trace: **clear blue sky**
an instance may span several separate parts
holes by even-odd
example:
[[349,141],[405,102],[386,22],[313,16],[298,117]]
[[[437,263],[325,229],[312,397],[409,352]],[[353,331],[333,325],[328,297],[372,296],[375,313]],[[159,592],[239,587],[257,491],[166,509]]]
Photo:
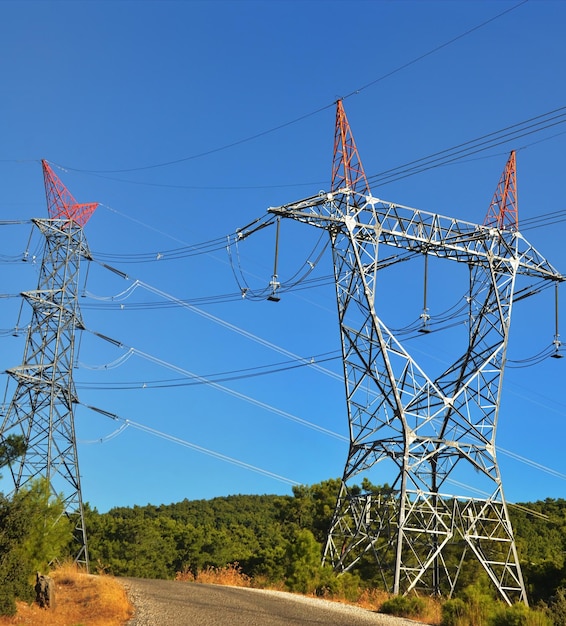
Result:
[[[178,440],[172,441],[132,426],[117,432],[121,424],[79,405],[76,411],[83,498],[102,512],[117,505],[154,504],[240,493],[291,493],[291,483],[310,484],[342,474],[347,450],[347,422],[339,352],[339,333],[328,249],[308,278],[321,280],[284,293],[279,303],[238,297],[242,275],[252,292],[266,289],[273,270],[274,230],[266,229],[243,242],[230,258],[224,246],[227,236],[265,214],[269,208],[329,189],[336,99],[342,97],[367,175],[371,176],[566,106],[566,85],[564,81],[566,4],[560,1],[356,2],[242,1],[160,2],[0,2],[0,204],[3,219],[20,220],[47,216],[40,160],[47,159],[78,201],[101,203],[85,229],[93,257],[127,273],[129,281],[93,262],[88,272],[87,292],[80,302],[85,323],[75,377],[80,400]],[[425,172],[372,186],[374,196],[481,224],[511,149],[517,149],[520,220],[564,210],[566,126],[557,124]],[[564,379],[566,360],[547,359],[537,366],[507,369],[497,443],[503,448],[558,472],[556,477],[501,453],[499,459],[508,501],[564,496]],[[509,358],[522,361],[546,348],[554,338],[554,301],[549,290],[515,308]],[[296,224],[282,223],[279,277],[283,283],[303,275],[320,250],[318,230]],[[565,222],[552,222],[523,234],[558,269],[566,273]],[[405,299],[396,289],[421,280],[402,275],[383,300],[393,328],[419,317],[419,298]],[[37,264],[2,263],[0,294],[16,294],[37,285]],[[426,369],[448,363],[448,341],[437,334],[423,337],[409,348]],[[0,227],[1,258],[23,254],[31,226]],[[0,371],[20,363],[24,337],[1,334]],[[437,268],[431,276],[431,315],[439,310],[451,285],[451,273]],[[19,298],[0,298],[0,331],[14,328],[20,307]],[[203,254],[171,258],[170,250],[212,241]],[[180,444],[185,442],[259,469],[254,471]],[[123,343],[121,350],[93,334],[100,333]],[[174,298],[190,301],[198,310],[172,305]],[[314,361],[318,367],[305,366],[300,358]],[[25,303],[21,320],[30,318]]]

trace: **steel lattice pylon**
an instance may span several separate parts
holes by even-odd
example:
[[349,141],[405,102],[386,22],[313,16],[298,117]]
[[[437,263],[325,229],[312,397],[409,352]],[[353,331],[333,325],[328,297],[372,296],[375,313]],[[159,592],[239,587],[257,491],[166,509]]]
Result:
[[[350,443],[341,488],[326,545],[325,557],[340,572],[369,561],[376,563],[385,587],[394,593],[418,592],[451,595],[468,551],[477,558],[506,602],[527,599],[496,458],[495,439],[512,306],[517,276],[559,282],[565,279],[513,228],[482,226],[387,202],[371,195],[342,106],[338,101],[332,191],[268,210],[272,213],[328,230],[331,238],[346,388]],[[376,288],[379,271],[402,260],[425,255],[468,265],[468,341],[460,357],[439,376],[431,379],[379,317],[377,304],[384,295]],[[388,466],[393,478],[389,488],[379,493],[364,493],[355,483],[369,470]],[[480,498],[455,495],[450,488],[460,474],[472,473],[488,496]],[[404,250],[403,255],[391,256],[391,249]],[[384,250],[390,254],[380,261],[377,253]]]
[[45,238],[45,242],[37,289],[21,294],[32,307],[31,321],[28,328],[22,364],[7,371],[18,384],[3,421],[0,436],[5,437],[12,433],[22,435],[27,445],[26,454],[10,466],[15,491],[28,486],[31,481],[41,477],[47,480],[53,495],[63,495],[65,514],[74,522],[76,547],[75,560],[89,568],[88,553],[74,422],[74,409],[77,399],[72,373],[75,354],[75,330],[83,328],[78,302],[79,273],[81,258],[91,258],[82,228],[96,207],[96,204],[77,204],[44,160],[43,169],[50,219],[34,219],[34,223]]

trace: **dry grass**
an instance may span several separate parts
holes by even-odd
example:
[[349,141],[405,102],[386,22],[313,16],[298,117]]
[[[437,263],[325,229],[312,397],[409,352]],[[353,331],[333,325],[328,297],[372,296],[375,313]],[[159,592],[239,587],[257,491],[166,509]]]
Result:
[[426,608],[424,614],[418,618],[422,622],[429,624],[434,625],[440,624],[442,620],[442,604],[437,600],[432,599],[428,599]]
[[18,613],[12,617],[0,617],[0,626],[16,625],[41,626],[122,626],[132,617],[133,609],[122,586],[110,576],[92,576],[79,572],[74,564],[62,566],[50,573],[55,582],[55,607],[50,609],[41,609],[35,604],[18,603]]
[[176,580],[183,581],[214,584],[241,587],[251,587],[252,583],[251,578],[243,573],[238,563],[229,564],[224,567],[207,567],[202,570],[195,576],[190,572],[186,571],[177,573]]

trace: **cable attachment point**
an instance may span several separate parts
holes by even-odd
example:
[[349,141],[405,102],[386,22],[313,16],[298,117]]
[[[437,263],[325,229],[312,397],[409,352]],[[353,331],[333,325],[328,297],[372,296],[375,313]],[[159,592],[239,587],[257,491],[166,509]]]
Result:
[[280,298],[276,294],[277,290],[280,286],[280,282],[278,280],[278,275],[274,274],[269,284],[271,288],[271,292],[267,299],[269,301],[275,302],[279,302]]
[[424,278],[423,301],[423,308],[420,317],[422,321],[422,326],[417,330],[421,333],[425,334],[430,333],[430,329],[428,327],[428,322],[430,319],[429,310],[427,304],[427,296],[428,274],[428,255],[425,250],[424,257]]
[[564,357],[564,356],[561,352],[562,343],[559,339],[559,335],[555,335],[554,341],[553,342],[555,351],[554,352],[551,356],[551,358],[559,359]]
[[428,327],[428,323],[430,319],[430,316],[428,312],[428,308],[424,308],[422,314],[421,312],[420,318],[422,321],[422,325],[418,330],[418,332],[425,334],[427,334],[431,332],[430,328]]
[[278,217],[276,227],[275,253],[274,264],[274,268],[272,278],[269,284],[271,288],[271,292],[267,299],[269,301],[275,302],[279,302],[280,298],[276,294],[281,285],[278,279],[277,269],[278,265],[279,242],[280,224],[280,217]]
[[559,282],[555,282],[555,329],[554,340],[553,342],[555,350],[551,357],[556,359],[563,358],[564,355],[559,351],[562,345],[559,338],[560,337],[559,332]]

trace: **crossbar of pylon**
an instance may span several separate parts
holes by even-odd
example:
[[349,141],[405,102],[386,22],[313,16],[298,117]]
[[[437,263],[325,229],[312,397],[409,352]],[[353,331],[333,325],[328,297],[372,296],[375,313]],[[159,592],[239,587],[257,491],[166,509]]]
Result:
[[53,219],[65,219],[75,222],[82,227],[86,224],[97,207],[99,203],[87,203],[79,204],[54,172],[46,161],[42,159],[42,164],[44,179],[47,202],[49,216]]
[[484,223],[484,225],[497,228],[501,230],[507,230],[518,231],[518,204],[516,174],[516,154],[514,150],[511,152],[487,213]]

